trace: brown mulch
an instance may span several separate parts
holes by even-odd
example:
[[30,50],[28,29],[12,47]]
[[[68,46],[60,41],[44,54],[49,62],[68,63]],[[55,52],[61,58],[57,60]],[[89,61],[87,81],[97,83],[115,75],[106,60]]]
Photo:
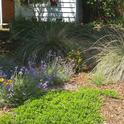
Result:
[[4,107],[0,109],[0,117],[1,117],[10,112],[12,112],[12,109],[8,107]]
[[106,99],[103,106],[101,110],[102,114],[105,119],[105,124],[124,124],[124,100],[118,99],[106,98]]
[[123,82],[121,83],[122,82],[114,84],[103,86],[101,86],[100,89],[108,89],[116,91],[120,96],[121,97],[120,99],[106,98],[106,99],[102,108],[101,112],[102,112],[105,119],[106,124],[124,124],[124,84]]
[[77,75],[76,75],[71,79],[70,83],[76,84],[75,83],[80,87],[88,87],[89,89],[89,87],[93,88],[97,88],[97,86],[96,85],[92,83],[88,83],[89,75],[86,73],[81,73]]
[[119,99],[109,98],[105,98],[103,108],[102,106],[101,112],[103,116],[105,119],[105,120],[104,124],[124,124],[124,82],[119,82],[114,84],[110,84],[101,86],[96,86],[95,84],[89,83],[88,83],[87,79],[88,81],[89,76],[87,74],[83,73],[81,74],[80,74],[76,76],[72,79],[72,83],[77,83],[77,84],[81,86],[79,87],[88,87],[100,89],[107,90],[112,90],[116,91],[119,95],[120,97]]

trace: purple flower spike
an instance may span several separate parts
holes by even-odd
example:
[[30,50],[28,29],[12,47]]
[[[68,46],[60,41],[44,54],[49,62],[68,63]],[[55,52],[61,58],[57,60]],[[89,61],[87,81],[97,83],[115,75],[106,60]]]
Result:
[[40,83],[39,82],[38,87],[45,90],[49,90],[48,89],[49,82],[47,81],[44,82],[46,83]]
[[0,70],[0,77],[7,77],[7,75],[2,71],[4,70]]
[[6,90],[9,91],[10,91],[11,87],[11,85],[7,85]]
[[2,69],[1,71],[0,69],[0,75],[2,78],[3,73]]
[[47,65],[42,61],[40,66],[41,70],[41,71],[46,69]]
[[30,72],[26,67],[25,70],[25,74],[29,74]]

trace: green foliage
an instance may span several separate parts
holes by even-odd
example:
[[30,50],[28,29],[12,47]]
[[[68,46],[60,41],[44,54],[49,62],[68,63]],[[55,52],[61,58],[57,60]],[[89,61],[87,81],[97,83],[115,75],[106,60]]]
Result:
[[71,61],[69,60],[74,61],[75,65],[74,68],[77,73],[83,71],[84,67],[84,56],[82,52],[80,51],[82,50],[73,50],[69,52],[67,56],[67,60]]
[[[123,28],[121,29],[115,28],[114,27],[113,32],[110,32],[112,33],[105,36],[98,40],[99,41],[101,42],[101,46],[100,43],[98,48],[97,46],[97,49],[99,52],[96,57],[97,61],[98,64],[96,66],[93,71],[93,73],[96,75],[100,75],[98,74],[102,75],[102,76],[106,81],[107,82],[112,82],[123,81],[124,77],[124,65],[123,67],[124,63],[124,34],[123,36],[124,32],[124,30]],[[98,41],[97,43],[99,43]]]
[[[11,70],[4,71],[1,67],[0,72],[0,106],[17,106],[24,103],[27,99],[29,99],[33,97],[37,97],[40,95],[42,95],[42,89],[45,90],[46,90],[51,86],[61,84],[69,80],[70,80],[71,77],[75,72],[73,68],[74,68],[74,62],[69,62],[64,59],[55,56],[49,52],[49,56],[46,56],[46,59],[43,61],[38,65],[35,63],[30,62],[32,61],[27,62],[30,64],[26,67],[23,66],[22,68],[15,67],[15,71],[14,72],[12,67]],[[5,72],[9,71],[8,72],[8,73]]]
[[21,45],[18,48],[16,52],[17,53],[19,57],[23,58],[24,61],[26,61],[30,58],[35,57],[33,58],[37,61],[40,61],[41,59],[41,58],[45,57],[48,52],[50,50],[61,56],[63,56],[75,45],[72,45],[71,40],[72,40],[71,38],[69,39],[66,34],[66,25],[65,23],[55,22],[41,22],[41,23],[29,21],[24,20],[20,20],[16,22],[15,23],[13,27],[12,25],[12,33],[13,37],[12,40],[16,42],[14,43]]
[[54,85],[57,84],[55,85],[59,84],[69,81],[72,76],[72,74],[73,76],[75,72],[74,69],[75,63],[70,61],[71,62],[67,62],[66,60],[60,58],[56,58],[56,61],[55,59],[51,65],[48,65],[48,67],[46,71],[47,71],[47,75],[49,75],[48,77],[50,77],[51,74],[51,77],[53,77],[53,81],[51,83],[53,82]]
[[8,70],[15,66],[17,63],[14,58],[15,57],[8,55],[3,55],[5,54],[1,55],[0,56],[0,70],[2,68],[4,70]]
[[119,94],[113,90],[103,90],[99,92],[102,94],[100,95],[103,95],[107,97],[109,97],[116,98],[116,99],[120,98]]
[[82,89],[76,92],[58,91],[52,91],[48,93],[39,99],[29,101],[22,106],[18,107],[12,114],[6,115],[0,119],[0,123],[3,124],[14,124],[12,123],[19,124],[23,124],[21,123],[28,124],[56,124],[68,124],[66,123],[73,124],[98,124],[102,123],[102,118],[100,112],[101,105],[102,101],[100,96],[103,95],[113,97],[117,97],[117,95],[115,92],[111,91],[103,91],[91,89]]
[[[83,8],[86,8],[83,10],[88,12],[85,14],[84,13],[84,17],[86,15],[86,19],[87,21],[89,17],[91,19],[88,21],[99,20],[105,22],[107,22],[112,19],[113,20],[117,19],[118,17],[123,15],[123,0],[86,0],[88,1],[83,1]],[[87,13],[88,13],[90,14],[87,15]],[[90,17],[87,16],[90,15]]]
[[43,60],[39,66],[39,68],[35,68],[35,73],[37,74],[35,74],[40,80],[41,84],[45,84],[45,83],[49,86],[51,86],[61,84],[66,82],[70,80],[71,77],[75,74],[75,70],[74,69],[75,63],[72,61],[67,61],[67,60],[62,58],[59,56],[60,57],[55,56],[49,52],[49,54],[44,61]]
[[97,85],[103,85],[107,83],[105,80],[104,76],[99,72],[96,73],[92,75],[91,76],[90,80],[88,80],[92,83],[95,83]]
[[124,28],[124,17],[120,17],[114,20],[110,20],[108,23],[117,25],[121,25],[119,26]]
[[41,89],[39,89],[37,85],[38,85],[38,84],[34,78],[32,77],[30,76],[32,75],[22,75],[24,76],[17,74],[15,78],[14,76],[14,81],[16,82],[13,82],[12,89],[7,88],[9,89],[7,89],[3,87],[0,88],[1,104],[3,104],[3,106],[7,105],[8,106],[17,106],[24,103],[24,101],[33,97],[39,97],[37,96],[41,95],[42,91],[41,93]]
[[124,19],[124,0],[118,0],[117,3],[117,9],[118,13],[122,18],[122,15]]
[[[61,56],[67,56],[68,52],[70,55],[71,51],[74,51],[80,48],[80,51],[82,62],[85,61],[84,58],[87,59],[91,57],[92,57],[93,52],[88,53],[87,50],[86,50],[85,55],[81,54],[84,49],[88,49],[89,47],[93,45],[96,40],[102,37],[108,33],[111,29],[111,25],[104,26],[104,25],[100,20],[100,25],[97,21],[82,26],[77,24],[70,23],[44,22],[38,23],[34,21],[28,21],[24,19],[20,19],[14,22],[13,22],[11,30],[11,39],[13,42],[13,47],[12,51],[16,54],[18,61],[26,64],[29,59],[33,59],[36,60],[36,63],[41,61],[40,60],[45,57],[49,50],[52,50]],[[83,65],[78,66],[78,63],[76,69],[77,72],[81,70]],[[117,23],[123,25],[123,20],[122,22],[120,18]],[[114,21],[110,22],[108,23],[114,23]]]

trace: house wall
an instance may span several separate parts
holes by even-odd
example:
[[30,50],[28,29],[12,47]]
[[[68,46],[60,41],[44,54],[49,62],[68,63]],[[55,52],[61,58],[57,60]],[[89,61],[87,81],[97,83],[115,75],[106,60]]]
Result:
[[27,18],[25,19],[29,19],[33,17],[34,14],[37,19],[38,20],[42,20],[46,21],[49,20],[53,20],[53,21],[57,19],[59,19],[65,21],[69,21],[67,22],[71,21],[71,22],[76,20],[76,0],[58,0],[57,7],[56,6],[52,7],[51,6],[49,1],[47,4],[36,4],[34,7],[31,3],[29,7],[25,6],[25,8],[23,5],[23,7],[19,5],[20,4],[16,2],[15,7],[15,13],[16,17],[20,17],[21,16]]
[[2,0],[0,0],[0,25],[2,25]]

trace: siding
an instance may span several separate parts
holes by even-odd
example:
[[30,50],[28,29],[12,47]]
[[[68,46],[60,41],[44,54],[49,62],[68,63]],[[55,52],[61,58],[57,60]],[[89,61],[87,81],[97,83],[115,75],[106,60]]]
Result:
[[36,4],[36,6],[31,5],[30,4],[30,8],[26,9],[28,8],[26,7],[27,8],[21,7],[20,8],[20,10],[17,10],[19,7],[15,7],[18,8],[15,10],[17,11],[16,14],[17,17],[19,14],[17,14],[17,12],[20,11],[21,17],[22,16],[26,18],[31,18],[33,16],[33,12],[31,8],[31,6],[33,6],[33,9],[36,17],[38,21],[41,20],[45,21],[50,20],[54,21],[58,19],[59,21],[59,19],[65,21],[69,21],[67,22],[72,21],[70,22],[75,21],[76,17],[76,0],[58,0],[57,7],[56,6],[52,7],[49,2],[46,4]]
[[2,25],[2,0],[0,0],[0,25]]

